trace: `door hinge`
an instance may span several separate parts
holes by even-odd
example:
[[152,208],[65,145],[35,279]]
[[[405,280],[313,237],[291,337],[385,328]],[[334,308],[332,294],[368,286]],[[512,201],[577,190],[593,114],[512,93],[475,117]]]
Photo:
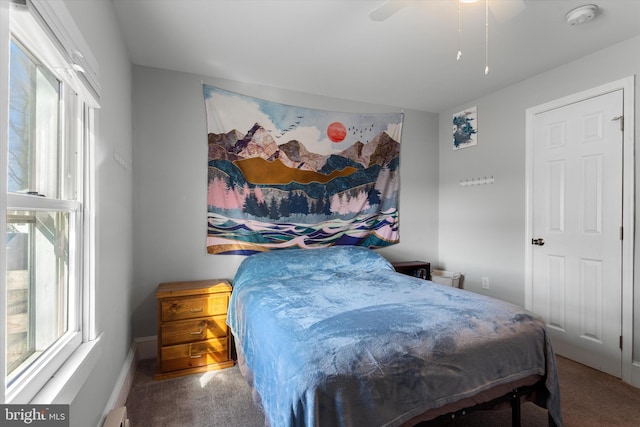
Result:
[[622,115],[620,116],[618,116],[611,119],[611,121],[619,121],[620,129],[620,131],[624,131],[624,116]]
[[619,346],[622,351],[623,348],[623,338],[621,335],[619,338]]
[[624,236],[624,232],[623,234],[624,229],[623,226],[620,226],[619,232],[619,236],[620,240],[623,240]]

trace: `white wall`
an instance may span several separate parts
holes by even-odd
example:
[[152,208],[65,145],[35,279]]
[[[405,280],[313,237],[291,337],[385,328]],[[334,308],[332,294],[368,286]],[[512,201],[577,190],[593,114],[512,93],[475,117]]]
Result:
[[97,366],[71,405],[70,423],[72,427],[98,426],[132,342],[131,322],[133,275],[132,228],[132,170],[121,167],[114,159],[114,152],[121,157],[131,159],[132,149],[131,64],[121,36],[111,1],[76,1],[66,0],[65,4],[90,47],[99,64],[102,100],[97,132],[95,136],[97,209],[96,219],[97,249],[97,284],[96,300],[98,330],[103,332],[103,352]]
[[[160,282],[214,278],[232,278],[243,256],[207,255],[205,247],[207,215],[206,191],[207,187],[207,133],[202,82],[255,97],[304,107],[356,112],[398,112],[400,108],[358,103],[224,80],[144,67],[134,66],[134,245],[135,277],[133,327],[134,337],[156,335],[156,310],[155,289]],[[400,243],[381,252],[391,260],[437,259],[437,182],[438,170],[437,115],[415,111],[405,111],[401,150]]]
[[[486,96],[441,113],[439,120],[440,144],[440,202],[439,207],[440,259],[448,269],[465,272],[465,287],[475,291],[488,294],[524,306],[525,194],[525,109],[626,77],[640,74],[640,38],[636,37]],[[451,132],[452,114],[474,105],[478,107],[478,145],[457,151],[452,151]],[[636,241],[635,314],[634,360],[640,359],[640,276],[637,272],[640,254]],[[460,179],[481,177],[494,175],[495,184],[470,187],[459,187]],[[636,124],[640,124],[640,94],[636,87]],[[482,276],[489,277],[491,290],[487,291],[481,289]],[[640,140],[640,126],[636,126],[635,141]],[[636,180],[640,179],[636,160]],[[636,183],[636,192],[640,191],[640,184]],[[636,219],[636,231],[639,223]]]

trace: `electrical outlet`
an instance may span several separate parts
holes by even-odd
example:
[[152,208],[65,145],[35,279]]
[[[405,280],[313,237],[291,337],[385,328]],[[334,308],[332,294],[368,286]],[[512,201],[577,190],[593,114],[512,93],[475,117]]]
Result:
[[490,288],[489,282],[489,278],[487,277],[482,277],[482,289],[489,290]]

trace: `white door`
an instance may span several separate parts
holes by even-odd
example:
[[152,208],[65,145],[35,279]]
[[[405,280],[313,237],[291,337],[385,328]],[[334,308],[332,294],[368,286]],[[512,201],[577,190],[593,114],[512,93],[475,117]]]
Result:
[[559,354],[617,377],[621,376],[621,350],[620,345],[622,325],[621,310],[622,280],[621,273],[622,251],[621,228],[622,224],[623,138],[619,117],[623,114],[623,90],[612,92],[534,115],[533,128],[532,201],[532,311],[542,315],[547,322],[555,352]]

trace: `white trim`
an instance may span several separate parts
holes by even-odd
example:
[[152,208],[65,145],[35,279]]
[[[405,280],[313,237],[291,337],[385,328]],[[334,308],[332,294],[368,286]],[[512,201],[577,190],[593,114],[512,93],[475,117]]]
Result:
[[[100,103],[99,85],[95,79],[95,84],[88,81],[86,73],[73,67],[78,64],[84,69],[89,68],[83,57],[92,55],[86,47],[82,53],[73,41],[67,46],[64,34],[60,33],[59,29],[64,26],[75,27],[74,23],[62,1],[44,2],[36,0],[37,5],[32,1],[27,1],[26,5],[14,4],[11,9],[10,25],[12,34],[24,44],[37,56],[58,79],[63,80],[82,96],[83,101],[97,109]],[[56,16],[57,12],[61,12],[61,16]]]
[[532,248],[530,241],[532,234],[532,189],[533,135],[533,118],[537,114],[618,90],[623,90],[624,131],[623,138],[623,217],[624,237],[622,245],[622,335],[623,339],[622,362],[622,380],[640,388],[640,365],[633,363],[633,307],[635,222],[635,162],[634,158],[635,118],[634,100],[635,96],[635,76],[630,76],[625,78],[527,109],[525,131],[526,145],[525,178],[526,182],[525,207],[525,308],[531,310],[533,286],[532,279]]
[[[0,62],[3,66],[0,85],[0,119],[0,129],[5,130],[0,137],[0,158],[3,164],[7,163],[7,147],[6,134],[8,114],[6,109],[8,102],[9,48],[12,30],[20,40],[31,41],[28,48],[37,49],[34,53],[67,84],[81,95],[70,99],[80,99],[92,108],[99,108],[99,90],[97,66],[93,57],[63,2],[52,2],[44,0],[26,0],[26,7],[19,4],[10,5],[6,0],[0,0]],[[84,385],[99,360],[102,350],[101,337],[97,335],[95,320],[95,257],[84,272],[73,271],[78,283],[82,282],[82,288],[70,288],[69,294],[82,301],[83,313],[68,312],[74,318],[69,324],[70,333],[58,342],[21,375],[21,379],[7,388],[7,383],[4,350],[0,359],[0,372],[3,391],[0,395],[0,403],[71,403]],[[72,211],[76,220],[82,215],[90,217],[85,233],[93,246],[95,238],[94,204],[86,205],[83,213],[81,202],[70,200],[55,200],[21,194],[7,194],[6,172],[0,178],[1,188],[5,188],[0,194],[0,223],[6,224],[6,208],[12,209]],[[6,293],[6,248],[0,244],[0,293]],[[92,81],[88,81],[84,74],[73,70],[67,63],[78,64],[91,72]],[[87,121],[82,124],[87,134],[85,144],[93,144],[95,129],[90,129]],[[1,303],[0,314],[0,328],[6,330],[6,308]],[[94,249],[83,244],[86,254],[78,254],[88,262],[89,255],[95,256]],[[79,152],[78,162],[82,164],[84,157],[82,149],[93,156],[93,147],[83,147]],[[75,121],[69,128],[65,126],[61,131],[70,132],[70,137],[76,137]],[[95,124],[98,120],[92,109],[88,109],[87,119]],[[85,168],[85,172],[94,171],[93,157],[88,157],[93,162]],[[77,332],[79,319],[83,322],[82,335]]]
[[[102,416],[103,421],[111,410],[118,407],[125,406],[126,401],[132,385],[136,370],[136,366],[137,358],[135,357],[136,353],[136,342],[134,341],[124,361],[113,390],[108,400]],[[102,425],[102,422],[98,425]]]
[[[77,332],[69,332],[63,336],[45,350],[42,355],[29,363],[24,372],[15,372],[9,375],[9,385],[5,392],[5,398],[8,403],[21,403],[30,402],[46,385],[69,361],[78,351],[81,345],[81,335]],[[18,376],[15,382],[11,384],[13,374]]]
[[630,378],[629,384],[630,384],[636,387],[640,388],[640,362],[633,362],[631,365],[630,371],[631,380]]
[[98,247],[96,243],[96,187],[95,180],[96,174],[95,151],[95,136],[97,115],[95,109],[85,106],[84,110],[86,125],[83,129],[83,154],[84,158],[83,201],[83,234],[84,244],[82,280],[84,284],[82,298],[82,306],[83,310],[81,314],[83,341],[89,341],[94,339],[98,336],[96,308],[96,263]]
[[[8,145],[8,102],[4,101],[9,99],[9,59],[10,55],[9,50],[10,43],[9,16],[9,4],[8,0],[0,0],[0,63],[2,67],[0,70],[0,130],[0,164],[7,164]],[[6,292],[6,244],[0,244],[0,293],[3,297],[0,306],[0,331],[3,331],[2,336],[4,341],[6,326],[6,304],[4,304]],[[0,224],[6,224],[6,199],[7,177],[6,173],[0,173]],[[4,390],[6,390],[6,351],[0,351],[0,384],[2,392],[0,392],[0,403],[6,403]],[[3,350],[5,346],[0,346]]]
[[72,403],[74,399],[99,361],[102,351],[102,335],[96,339],[90,342],[81,344],[74,353],[48,381],[30,402],[32,404],[68,404]]
[[[125,359],[116,383],[102,415],[101,420],[98,426],[103,425],[104,421],[109,413],[114,409],[120,407],[125,406],[129,393],[131,389],[136,371],[137,361],[155,357],[157,344],[157,336],[150,336],[148,337],[135,338],[129,351]],[[153,349],[153,357],[148,357],[150,348]]]
[[57,211],[61,212],[68,211],[77,212],[79,211],[80,203],[72,200],[66,200],[43,197],[18,193],[7,193],[7,210],[14,210],[44,211],[46,212]]
[[152,336],[135,338],[136,346],[136,359],[139,360],[152,359],[157,357],[157,336]]
[[92,100],[97,104],[91,106],[96,108],[100,101],[100,87],[98,63],[68,10],[63,1],[37,0],[28,0],[28,4],[30,3],[44,22],[55,40],[60,47],[61,52],[65,57],[66,61],[80,66],[84,71],[76,74],[78,79],[86,90],[80,89],[88,97],[87,101]]
[[[623,226],[624,232],[622,260],[622,335],[623,339],[622,372],[622,380],[628,382],[636,387],[640,387],[640,377],[638,373],[637,365],[633,363],[634,331],[634,297],[635,225],[635,101],[635,76],[631,76],[619,82],[623,88],[624,139],[623,144],[624,168],[623,183]],[[635,380],[633,375],[634,365],[636,373]]]

